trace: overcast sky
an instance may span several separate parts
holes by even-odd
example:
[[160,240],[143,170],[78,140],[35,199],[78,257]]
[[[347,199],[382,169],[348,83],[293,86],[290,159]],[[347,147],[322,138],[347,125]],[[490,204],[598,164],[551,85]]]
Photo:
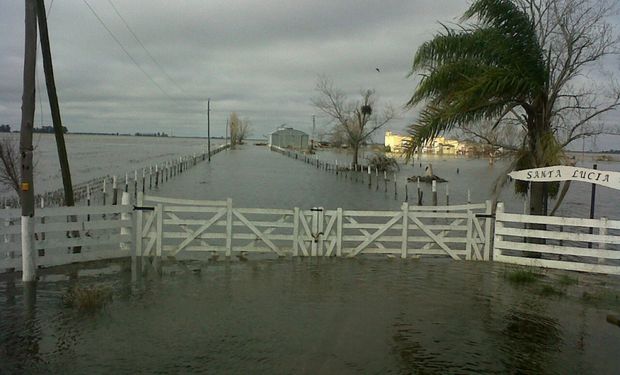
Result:
[[[48,18],[56,79],[64,125],[74,132],[164,132],[187,136],[206,135],[206,100],[211,97],[212,135],[223,135],[227,116],[232,110],[253,123],[253,137],[267,134],[283,123],[310,132],[312,128],[312,115],[317,114],[317,129],[323,128],[327,122],[311,104],[318,74],[331,77],[335,85],[353,96],[363,88],[375,88],[382,103],[389,102],[401,109],[415,88],[416,80],[407,76],[413,55],[418,46],[441,28],[438,22],[455,22],[467,7],[467,0],[306,0],[177,0],[46,0],[47,7],[51,7]],[[19,129],[23,56],[24,0],[0,0],[0,123],[8,123]],[[37,103],[36,124],[51,124],[41,65],[38,65],[38,85],[42,106]],[[416,116],[410,110],[387,127],[401,132]],[[89,8],[87,2],[137,63],[137,66],[121,48]],[[135,33],[153,58],[142,47],[126,27],[114,7]]]

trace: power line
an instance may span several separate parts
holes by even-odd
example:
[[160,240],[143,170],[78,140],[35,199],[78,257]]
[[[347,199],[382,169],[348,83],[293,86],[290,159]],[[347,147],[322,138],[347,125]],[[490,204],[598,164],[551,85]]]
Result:
[[134,64],[163,94],[170,98],[171,98],[169,94],[146,72],[135,59],[128,51],[120,41],[112,32],[103,21],[96,12],[87,1],[88,0],[83,0],[83,1],[105,29],[113,39],[119,46],[123,51],[131,60]]
[[137,35],[129,25],[128,23],[118,10],[111,0],[107,0],[115,12],[121,20],[127,29],[132,35],[137,42],[144,50],[154,63],[167,78],[177,87],[180,91],[185,92],[181,86],[166,72],[160,64],[145,46]]

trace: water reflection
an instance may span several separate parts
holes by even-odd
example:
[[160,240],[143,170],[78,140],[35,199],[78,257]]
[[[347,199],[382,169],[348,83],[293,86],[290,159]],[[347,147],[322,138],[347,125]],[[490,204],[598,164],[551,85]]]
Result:
[[502,350],[505,354],[503,361],[507,369],[514,373],[534,373],[539,374],[560,373],[551,368],[553,354],[560,351],[562,344],[561,332],[558,320],[534,313],[514,309],[510,309],[503,318],[505,326],[501,332]]
[[[599,355],[612,359],[619,346],[611,338],[607,324],[597,311],[605,306],[594,306],[563,298],[546,299],[507,284],[498,265],[480,262],[460,262],[358,259],[302,258],[257,261],[178,261],[155,263],[122,264],[111,274],[65,272],[55,282],[39,282],[37,288],[25,288],[18,282],[7,280],[0,285],[3,297],[0,302],[0,373],[45,372],[57,373],[130,372],[136,362],[144,372],[228,371],[240,373],[565,373],[573,368],[601,374],[614,365],[598,361]],[[114,289],[114,300],[106,309],[94,314],[84,314],[61,305],[62,295],[75,286],[105,286]],[[589,344],[602,339],[608,344],[603,347]]]

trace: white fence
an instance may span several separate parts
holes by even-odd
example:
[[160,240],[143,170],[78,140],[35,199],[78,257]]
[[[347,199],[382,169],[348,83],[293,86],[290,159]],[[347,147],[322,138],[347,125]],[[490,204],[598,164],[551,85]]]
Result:
[[[34,264],[45,267],[80,262],[131,256],[131,247],[134,237],[132,230],[133,226],[133,207],[129,205],[115,205],[117,206],[83,207],[65,207],[38,209],[35,212],[34,242],[36,259]],[[22,269],[21,248],[21,211],[17,209],[0,210],[0,272],[11,270],[18,270]]]
[[137,213],[137,228],[136,247],[139,255],[176,255],[182,252],[203,251],[227,255],[253,253],[273,253],[279,256],[356,256],[362,254],[384,254],[403,257],[427,255],[448,256],[454,259],[490,259],[491,207],[490,201],[484,204],[423,207],[403,205],[401,211],[359,211],[338,209],[332,210],[317,208],[306,210],[298,208],[286,209],[234,208],[230,199],[226,201],[200,201],[138,195],[138,205],[146,209]]
[[[278,256],[351,257],[367,254],[394,257],[444,256],[457,260],[491,260],[524,265],[620,275],[620,221],[536,216],[504,213],[502,202],[497,205],[493,246],[491,246],[493,219],[491,203],[448,206],[410,206],[405,202],[399,211],[366,211],[316,208],[308,209],[295,208],[289,209],[235,208],[231,199],[224,201],[201,201],[149,196],[138,193],[137,212],[131,205],[49,208],[36,210],[34,240],[37,266],[51,266],[86,261],[133,256],[173,256],[195,252],[242,256],[252,253],[266,253]],[[0,272],[21,269],[21,214],[19,210],[0,210]]]
[[[620,244],[620,236],[608,233],[620,229],[620,221],[615,221],[604,219],[590,219],[526,215],[505,213],[503,203],[498,203],[496,214],[493,260],[503,262],[523,265],[579,271],[613,274],[620,274],[620,251],[611,248]],[[589,234],[589,228],[593,228],[593,233]],[[523,228],[528,225],[531,229]]]

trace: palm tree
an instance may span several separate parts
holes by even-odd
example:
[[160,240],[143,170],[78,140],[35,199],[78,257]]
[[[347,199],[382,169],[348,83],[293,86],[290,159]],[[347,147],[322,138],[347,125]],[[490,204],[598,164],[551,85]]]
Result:
[[[419,48],[414,58],[411,75],[417,72],[423,73],[422,79],[408,103],[409,107],[424,103],[417,122],[408,128],[413,140],[406,148],[407,156],[413,156],[416,150],[438,135],[457,127],[485,120],[493,120],[496,126],[507,117],[517,118],[525,131],[525,136],[513,163],[515,169],[533,168],[559,164],[563,156],[562,149],[554,134],[552,123],[554,99],[549,88],[550,76],[546,53],[537,33],[536,26],[525,11],[511,0],[476,0],[464,14],[462,20],[465,24],[458,28],[451,28],[444,26],[444,30]],[[530,194],[530,214],[544,214],[547,193],[543,183],[532,183]],[[528,185],[517,184],[517,192],[527,193]]]

